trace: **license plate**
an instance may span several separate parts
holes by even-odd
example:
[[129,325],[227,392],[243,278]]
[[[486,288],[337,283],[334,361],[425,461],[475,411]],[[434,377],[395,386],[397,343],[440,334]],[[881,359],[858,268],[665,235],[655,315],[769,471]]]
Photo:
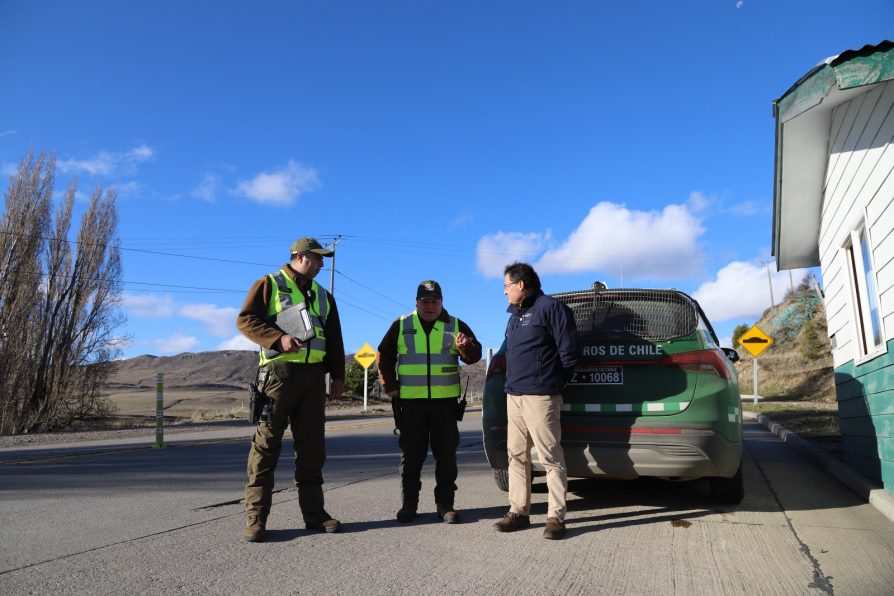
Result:
[[608,367],[598,367],[576,370],[570,382],[571,384],[580,385],[623,385],[623,367],[619,366],[610,366]]

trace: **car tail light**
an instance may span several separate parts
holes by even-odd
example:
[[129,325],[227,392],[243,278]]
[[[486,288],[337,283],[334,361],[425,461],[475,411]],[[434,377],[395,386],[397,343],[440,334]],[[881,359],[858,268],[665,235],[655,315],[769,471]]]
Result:
[[706,372],[713,373],[724,379],[729,379],[731,378],[725,362],[725,355],[719,350],[701,350],[703,351],[687,352],[667,356],[661,359],[658,363],[668,366],[674,366],[686,371],[699,372]]
[[505,356],[495,356],[491,358],[491,362],[486,374],[486,380],[491,378],[495,374],[505,374],[506,361]]

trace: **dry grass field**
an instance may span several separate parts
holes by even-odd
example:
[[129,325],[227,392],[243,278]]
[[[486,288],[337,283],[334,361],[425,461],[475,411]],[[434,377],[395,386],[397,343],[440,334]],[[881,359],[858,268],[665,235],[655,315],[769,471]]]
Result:
[[[164,389],[163,402],[165,416],[200,420],[205,419],[220,419],[232,412],[234,417],[245,416],[248,394],[247,390],[222,389],[218,390],[206,390],[183,387],[173,387]],[[154,417],[156,410],[156,389],[137,388],[126,390],[118,390],[108,395],[116,407],[116,415],[123,417]]]

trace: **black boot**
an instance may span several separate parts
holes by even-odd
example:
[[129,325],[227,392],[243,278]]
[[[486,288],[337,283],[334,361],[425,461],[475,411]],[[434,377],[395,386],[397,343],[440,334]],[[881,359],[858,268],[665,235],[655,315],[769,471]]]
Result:
[[397,521],[404,523],[410,523],[416,518],[417,514],[418,502],[413,502],[405,501],[402,505],[401,509],[397,512],[396,517]]

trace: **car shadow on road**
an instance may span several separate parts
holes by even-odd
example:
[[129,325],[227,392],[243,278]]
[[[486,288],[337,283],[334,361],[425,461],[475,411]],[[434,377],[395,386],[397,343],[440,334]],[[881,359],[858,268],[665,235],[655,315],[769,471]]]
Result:
[[[672,483],[652,478],[641,478],[634,480],[577,479],[569,481],[569,494],[578,497],[568,501],[568,537],[608,529],[665,523],[670,523],[676,527],[688,527],[693,519],[733,511],[735,507],[719,506],[711,500],[707,488],[699,481],[680,483]],[[532,508],[532,514],[546,516],[547,503],[537,503]],[[618,507],[635,509],[617,511]],[[607,509],[610,513],[598,513]],[[581,516],[583,512],[591,514]]]

